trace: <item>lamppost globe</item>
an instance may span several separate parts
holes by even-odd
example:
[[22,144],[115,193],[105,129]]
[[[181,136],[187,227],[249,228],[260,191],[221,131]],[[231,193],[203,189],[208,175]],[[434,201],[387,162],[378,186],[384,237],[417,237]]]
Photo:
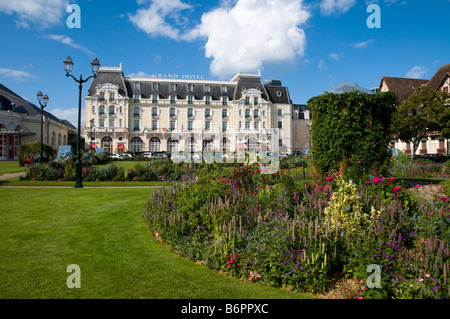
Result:
[[38,101],[41,102],[42,102],[43,96],[42,92],[40,90],[37,94]]
[[94,75],[96,74],[100,67],[100,64],[98,59],[96,57],[91,63],[91,65],[92,71]]
[[64,67],[66,71],[67,74],[71,72],[72,69],[74,64],[71,58],[69,57],[68,57],[62,62],[64,63]]
[[49,100],[49,98],[46,94],[43,98],[43,99],[45,106],[48,102]]

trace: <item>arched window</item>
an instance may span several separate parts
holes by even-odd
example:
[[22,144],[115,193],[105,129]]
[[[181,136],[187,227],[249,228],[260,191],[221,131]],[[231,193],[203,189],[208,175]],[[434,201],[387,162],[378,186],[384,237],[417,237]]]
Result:
[[67,145],[66,142],[66,135],[63,135],[63,145]]
[[254,138],[250,138],[248,141],[248,151],[252,153],[256,153],[258,148],[258,144],[256,140]]
[[143,142],[142,141],[140,138],[136,137],[137,138],[133,138],[131,142],[131,152],[135,153],[136,152],[141,152],[142,150],[142,146]]
[[168,142],[168,151],[171,152],[178,152],[178,143],[180,143],[176,140],[170,139]]
[[203,145],[202,149],[204,153],[211,153],[213,144],[212,140],[207,139],[209,140],[203,140]]
[[108,154],[112,154],[112,145],[113,147],[112,139],[109,137],[104,137],[101,141],[101,147],[104,151],[104,152]]
[[227,138],[223,138],[222,141],[222,152],[225,154],[230,152],[230,142]]
[[54,147],[55,147],[56,140],[56,136],[55,132],[52,132],[51,139],[51,146]]
[[151,139],[149,143],[150,143],[150,152],[159,152],[160,150],[161,143],[159,139],[155,137]]
[[101,115],[105,115],[105,107],[104,105],[100,105],[98,111],[100,116]]
[[195,143],[196,145],[194,138],[190,138],[186,140],[186,142],[185,149],[187,153],[193,153],[195,150]]
[[58,146],[60,146],[62,141],[61,138],[61,134],[58,134]]

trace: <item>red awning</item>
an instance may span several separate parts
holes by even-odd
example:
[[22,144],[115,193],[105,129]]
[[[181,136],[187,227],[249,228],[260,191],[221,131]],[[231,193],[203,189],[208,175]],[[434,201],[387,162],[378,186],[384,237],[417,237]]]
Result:
[[96,144],[91,144],[91,148],[94,149],[96,149]]
[[123,150],[124,149],[124,145],[122,144],[118,144],[117,150],[118,149],[119,150]]

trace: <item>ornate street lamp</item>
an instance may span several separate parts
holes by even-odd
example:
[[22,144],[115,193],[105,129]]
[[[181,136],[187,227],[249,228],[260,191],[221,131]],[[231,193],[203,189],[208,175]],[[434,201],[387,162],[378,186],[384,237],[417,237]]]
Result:
[[47,106],[49,99],[47,95],[43,95],[41,91],[40,90],[37,94],[37,98],[40,106],[41,108],[41,127],[40,146],[40,151],[39,164],[42,165],[43,163],[43,146],[42,148],[43,142],[43,112],[45,107]]
[[[416,116],[413,117],[413,109],[412,111],[411,109],[407,111],[407,113],[409,117],[412,117],[413,123],[413,132],[415,131],[416,127]],[[416,115],[419,116],[421,115],[421,109],[420,107],[416,109]],[[415,149],[414,151],[414,146],[413,144],[412,157],[412,161],[414,161]]]
[[77,79],[73,76],[70,73],[72,69],[74,64],[71,58],[69,57],[63,61],[66,73],[66,77],[72,77],[79,85],[79,94],[78,117],[78,129],[77,148],[76,171],[76,179],[75,188],[82,188],[82,171],[80,146],[81,140],[80,142],[81,116],[81,108],[82,88],[82,84],[86,82],[91,78],[95,78],[100,66],[99,60],[96,57],[91,64],[93,75],[85,79],[84,80],[81,74],[79,79]]

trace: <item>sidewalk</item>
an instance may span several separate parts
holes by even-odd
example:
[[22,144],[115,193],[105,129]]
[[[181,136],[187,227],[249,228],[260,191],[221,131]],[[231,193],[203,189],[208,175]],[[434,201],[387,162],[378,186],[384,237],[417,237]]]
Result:
[[26,172],[21,172],[17,173],[13,173],[0,175],[0,180],[4,180],[12,178],[19,177],[26,174],[24,173]]

